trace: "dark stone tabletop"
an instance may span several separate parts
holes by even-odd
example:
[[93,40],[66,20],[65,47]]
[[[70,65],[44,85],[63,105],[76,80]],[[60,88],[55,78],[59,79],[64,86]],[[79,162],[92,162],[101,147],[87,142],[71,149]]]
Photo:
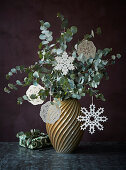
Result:
[[91,143],[81,143],[75,151],[71,154],[60,154],[55,152],[55,151],[52,147],[40,150],[32,150],[21,147],[15,142],[1,142],[0,145],[0,170],[126,170],[126,142],[117,142],[113,142]]

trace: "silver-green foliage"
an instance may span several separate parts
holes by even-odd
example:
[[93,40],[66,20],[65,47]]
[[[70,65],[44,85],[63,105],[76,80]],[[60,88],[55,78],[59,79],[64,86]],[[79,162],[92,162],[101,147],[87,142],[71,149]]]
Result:
[[[15,84],[8,84],[8,87],[5,87],[3,90],[9,94],[12,89],[17,90],[17,86],[29,86],[32,84],[36,85],[37,83],[42,84],[45,88],[45,90],[40,90],[39,94],[42,100],[46,100],[47,96],[49,96],[50,86],[51,88],[51,93],[54,98],[59,98],[62,100],[70,98],[74,98],[79,99],[87,94],[91,96],[96,96],[94,97],[99,98],[104,101],[105,101],[103,94],[101,94],[97,88],[104,77],[108,80],[109,79],[108,75],[106,71],[107,66],[115,63],[115,58],[119,59],[121,56],[120,54],[114,55],[107,57],[106,56],[111,53],[112,49],[110,48],[106,48],[102,50],[97,50],[96,54],[94,59],[90,58],[87,61],[83,55],[78,56],[77,51],[77,43],[74,48],[68,54],[74,57],[74,62],[75,70],[71,70],[67,75],[63,76],[61,72],[53,69],[56,64],[55,57],[62,54],[63,52],[67,50],[67,44],[73,39],[73,35],[77,33],[77,27],[72,26],[68,29],[68,20],[64,18],[64,16],[58,13],[57,16],[61,21],[61,30],[60,37],[56,39],[56,43],[52,43],[53,38],[53,34],[50,30],[50,23],[48,22],[40,21],[41,26],[40,27],[41,33],[39,37],[41,41],[39,45],[39,49],[38,54],[40,59],[32,65],[28,67],[22,66],[16,66],[16,68],[12,68],[10,72],[6,76],[7,80],[8,79],[15,74],[19,73],[26,73],[28,75],[22,80],[24,81],[17,80]],[[27,100],[26,94],[22,97],[17,98],[18,104],[22,104],[23,100]],[[94,37],[94,33],[92,29],[91,34],[87,34],[83,37],[88,40]],[[102,33],[99,27],[96,31],[96,34]]]

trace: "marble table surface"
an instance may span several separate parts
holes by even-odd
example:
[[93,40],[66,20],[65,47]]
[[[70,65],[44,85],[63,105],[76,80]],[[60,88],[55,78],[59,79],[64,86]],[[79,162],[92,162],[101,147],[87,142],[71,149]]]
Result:
[[126,170],[126,142],[112,142],[90,143],[80,143],[80,144],[76,150],[71,154],[62,154],[56,153],[54,149],[51,147],[47,149],[37,150],[32,150],[24,148],[19,146],[17,142],[0,142],[0,170]]

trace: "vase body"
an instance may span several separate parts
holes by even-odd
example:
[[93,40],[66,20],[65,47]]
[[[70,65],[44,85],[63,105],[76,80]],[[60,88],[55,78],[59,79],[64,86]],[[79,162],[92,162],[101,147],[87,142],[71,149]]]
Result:
[[76,148],[80,141],[82,137],[83,133],[83,132],[80,128],[80,123],[77,119],[77,117],[81,114],[80,109],[81,108],[80,105],[79,101],[76,99],[69,99],[61,102],[61,107],[60,105],[61,113],[60,118],[53,124],[46,123],[46,129],[50,139],[53,146],[56,151],[56,152],[63,153],[70,153]]

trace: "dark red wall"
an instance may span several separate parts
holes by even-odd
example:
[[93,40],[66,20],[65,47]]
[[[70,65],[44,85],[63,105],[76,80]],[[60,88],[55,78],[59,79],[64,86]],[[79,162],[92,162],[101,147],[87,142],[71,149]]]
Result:
[[[97,48],[113,47],[113,54],[118,52],[122,54],[123,57],[114,65],[109,70],[110,81],[103,81],[99,88],[104,94],[107,101],[106,102],[94,101],[97,107],[105,107],[105,115],[109,118],[108,122],[104,123],[104,130],[103,132],[96,130],[95,135],[89,135],[87,129],[83,137],[83,141],[121,141],[126,140],[126,114],[125,110],[126,102],[126,61],[126,1],[120,0],[116,1],[108,0],[49,0],[12,0],[5,0],[0,3],[0,141],[15,141],[16,139],[15,134],[20,131],[25,131],[34,128],[40,129],[45,132],[45,125],[39,116],[40,106],[34,106],[27,102],[20,106],[16,104],[16,98],[23,95],[27,89],[22,89],[9,95],[3,92],[3,88],[7,85],[7,81],[5,79],[5,74],[9,72],[9,70],[17,65],[25,64],[27,66],[38,60],[38,56],[37,55],[38,45],[40,41],[38,37],[40,33],[39,26],[39,20],[49,21],[52,25],[52,29],[55,38],[58,34],[60,27],[59,23],[56,17],[56,13],[59,12],[65,15],[69,20],[70,25],[76,25],[78,28],[78,34],[72,42],[72,46],[78,39],[82,40],[84,33],[90,33],[90,30],[100,26],[103,32],[102,36],[95,38],[95,44]],[[82,106],[88,107],[91,102],[91,98],[87,96],[81,100]],[[15,76],[12,80],[12,82],[18,78],[23,76]]]

